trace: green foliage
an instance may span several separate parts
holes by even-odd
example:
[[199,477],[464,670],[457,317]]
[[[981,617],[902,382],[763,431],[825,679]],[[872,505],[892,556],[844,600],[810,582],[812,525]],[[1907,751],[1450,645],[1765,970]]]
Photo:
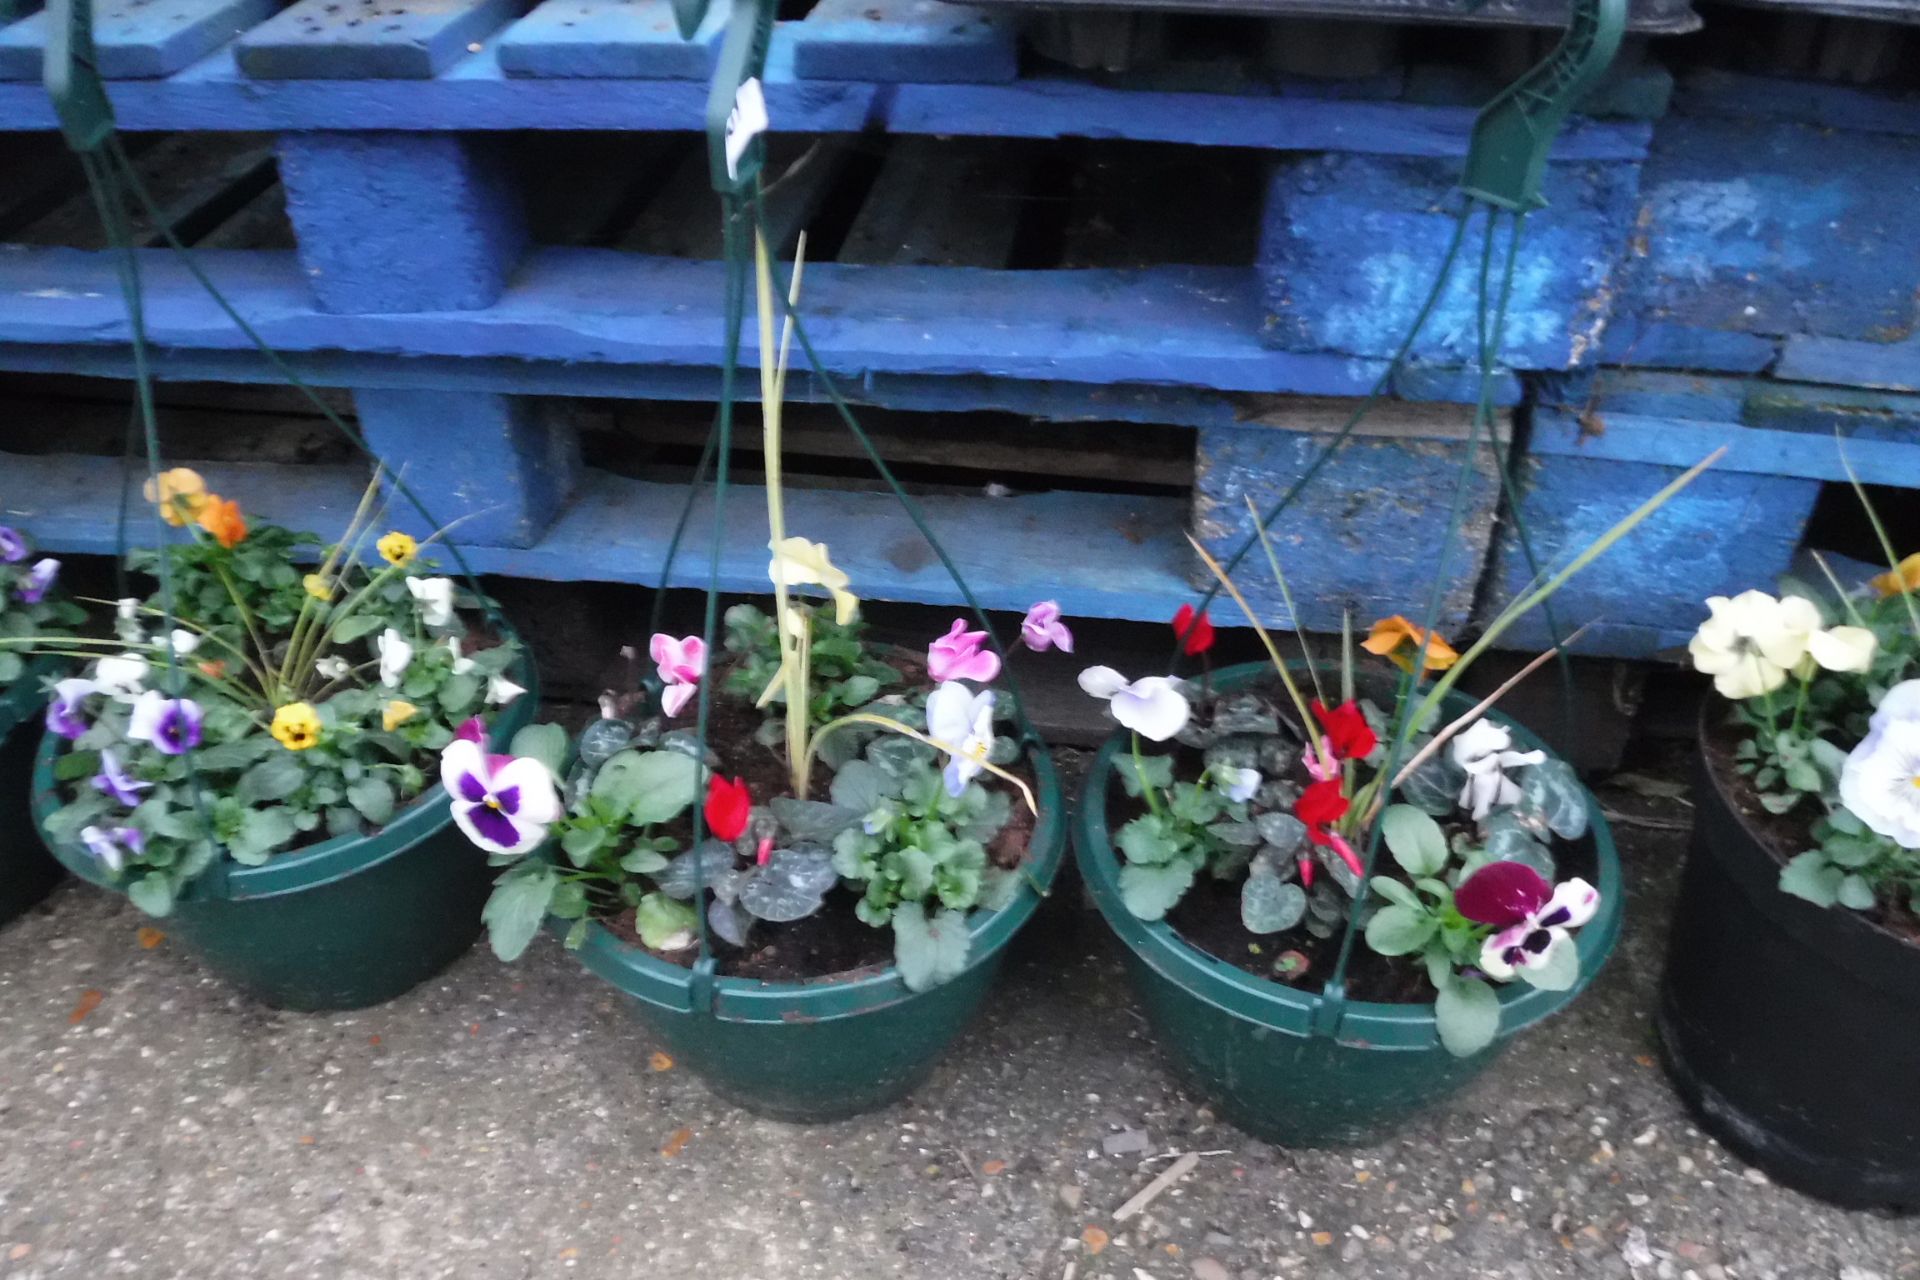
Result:
[[[864,621],[859,619],[843,626],[836,621],[833,606],[806,606],[795,603],[794,608],[810,608],[812,638],[809,653],[811,726],[817,728],[844,714],[865,707],[887,689],[899,683],[899,673],[867,650]],[[726,610],[724,647],[736,660],[725,678],[724,691],[750,701],[757,701],[772,683],[780,666],[778,639],[773,618],[750,604],[738,604]],[[784,716],[785,689],[776,689],[767,706],[781,708],[778,714]]]
[[61,648],[62,641],[70,640],[86,618],[85,611],[66,597],[57,577],[38,601],[30,602],[20,596],[40,558],[24,537],[12,529],[5,530],[16,546],[17,561],[0,560],[0,694],[26,673],[29,652]]
[[966,967],[969,945],[966,918],[963,911],[949,908],[929,914],[921,902],[903,902],[893,913],[892,920],[895,936],[895,961],[906,987],[914,991],[924,991],[957,977]]

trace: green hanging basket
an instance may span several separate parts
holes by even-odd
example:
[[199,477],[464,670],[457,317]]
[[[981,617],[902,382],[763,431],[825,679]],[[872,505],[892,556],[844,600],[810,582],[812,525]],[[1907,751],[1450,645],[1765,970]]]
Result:
[[[472,946],[494,871],[452,823],[449,798],[437,782],[382,829],[369,835],[337,838],[280,855],[257,867],[227,865],[224,889],[215,886],[211,875],[189,884],[163,922],[166,932],[196,954],[208,969],[271,1008],[313,1012],[364,1008],[391,1000],[443,970]],[[60,803],[53,768],[66,743],[48,734],[34,759],[32,805],[37,834]],[[500,713],[490,732],[496,751],[530,720],[539,695],[532,662],[523,656],[514,676],[528,690]],[[100,888],[121,892],[96,859],[74,841],[46,840],[54,855],[73,874]]]
[[44,898],[63,875],[59,864],[49,854],[31,814],[29,798],[35,751],[43,732],[41,717],[47,702],[42,681],[62,669],[57,660],[42,658],[32,661],[0,698],[0,832],[6,833],[0,839],[0,924],[5,924]]
[[[1023,866],[1029,877],[1012,903],[997,912],[976,911],[969,921],[970,961],[965,971],[937,987],[918,993],[908,990],[895,966],[797,982],[770,982],[724,977],[711,979],[711,1007],[702,1008],[698,975],[617,937],[595,922],[577,954],[585,967],[630,998],[638,1014],[675,1058],[698,1074],[716,1093],[744,1109],[789,1122],[833,1121],[877,1109],[904,1097],[925,1079],[983,1002],[998,972],[1007,945],[1033,914],[1062,864],[1067,832],[1063,790],[1048,754],[1037,749],[1028,752],[1039,810]],[[560,933],[569,922],[553,922]]]
[[[1579,843],[1590,843],[1601,904],[1597,915],[1576,934],[1581,976],[1571,989],[1553,993],[1516,982],[1501,989],[1500,1034],[1492,1046],[1471,1057],[1457,1058],[1441,1046],[1431,1005],[1347,1001],[1341,1010],[1327,1010],[1321,994],[1262,979],[1197,949],[1163,921],[1145,922],[1126,909],[1117,884],[1120,862],[1111,844],[1107,812],[1115,760],[1130,748],[1124,730],[1107,740],[1087,774],[1075,830],[1077,860],[1096,904],[1126,949],[1129,973],[1168,1058],[1184,1080],[1238,1127],[1264,1140],[1291,1147],[1362,1143],[1377,1139],[1479,1075],[1518,1032],[1567,1005],[1596,975],[1618,940],[1623,911],[1621,873],[1611,835],[1597,804],[1588,796],[1589,832]],[[1257,681],[1272,668],[1256,662],[1215,672],[1212,686],[1225,691]],[[1509,728],[1519,749],[1545,748],[1523,727],[1492,711],[1490,717]],[[1457,717],[1474,704],[1457,692],[1446,700],[1446,712]],[[1332,1036],[1315,1030],[1333,1013],[1340,1019]]]

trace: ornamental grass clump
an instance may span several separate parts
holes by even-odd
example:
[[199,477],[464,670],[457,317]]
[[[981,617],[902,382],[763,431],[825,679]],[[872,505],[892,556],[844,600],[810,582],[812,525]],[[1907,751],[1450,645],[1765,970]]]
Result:
[[1920,703],[1920,552],[1900,558],[1880,517],[1856,479],[1855,488],[1890,568],[1850,586],[1816,553],[1825,588],[1790,578],[1778,597],[1756,590],[1706,600],[1709,615],[1688,644],[1694,668],[1712,677],[1716,693],[1728,702],[1733,767],[1762,809],[1775,816],[1781,889],[1820,906],[1864,911],[1911,934],[1920,928]]
[[150,479],[146,496],[187,539],[137,553],[130,560],[167,584],[155,596],[117,601],[111,639],[55,638],[44,630],[0,644],[16,651],[58,654],[83,665],[54,685],[46,729],[69,743],[54,765],[60,802],[44,823],[50,837],[83,845],[144,912],[165,916],[183,891],[222,857],[248,867],[323,840],[376,832],[433,784],[436,756],[462,732],[477,738],[493,712],[526,692],[513,678],[520,650],[511,636],[469,619],[484,603],[438,574],[415,539],[398,531],[373,539],[383,512],[377,476],[337,543],[246,518],[240,503],[209,492],[198,474],[180,467]]
[[[1498,985],[1518,981],[1553,992],[1571,989],[1582,976],[1573,931],[1596,915],[1600,898],[1577,858],[1590,821],[1586,792],[1568,764],[1517,744],[1509,728],[1486,714],[1500,695],[1552,655],[1550,650],[1465,714],[1441,715],[1461,675],[1514,623],[1671,498],[1714,459],[1710,458],[1673,482],[1558,570],[1529,586],[1463,649],[1402,615],[1376,620],[1362,639],[1344,627],[1337,661],[1318,662],[1303,639],[1291,663],[1225,569],[1195,540],[1197,554],[1255,629],[1272,663],[1267,678],[1215,688],[1209,663],[1215,628],[1205,612],[1186,606],[1172,620],[1177,650],[1203,664],[1199,678],[1152,675],[1132,679],[1104,665],[1087,668],[1079,680],[1129,735],[1115,772],[1132,814],[1114,832],[1120,900],[1140,920],[1165,920],[1192,943],[1264,979],[1307,985],[1327,983],[1345,968],[1343,934],[1359,927],[1369,958],[1348,983],[1353,998],[1433,1004],[1439,1039],[1456,1056],[1475,1054],[1492,1043],[1501,1027]],[[1248,501],[1266,566],[1291,614],[1292,597],[1274,544]]]
[[[726,610],[717,654],[703,636],[655,632],[644,649],[652,668],[641,689],[606,695],[600,716],[572,745],[557,725],[532,726],[516,737],[509,760],[489,760],[457,744],[442,757],[448,790],[483,799],[454,805],[460,827],[505,870],[484,913],[493,948],[504,959],[519,956],[547,917],[569,922],[566,945],[582,946],[596,920],[671,959],[691,964],[703,939],[717,948],[721,972],[785,979],[815,977],[875,963],[862,938],[887,929],[892,958],[908,988],[922,991],[959,975],[969,963],[969,913],[1003,907],[1017,888],[1036,800],[1028,780],[1015,771],[1020,749],[1002,729],[1014,710],[991,635],[958,618],[920,654],[870,644],[851,575],[837,565],[828,545],[789,528],[783,494],[781,425],[792,316],[776,341],[772,267],[764,241],[756,240],[770,611],[744,603]],[[1023,623],[1022,640],[1037,651],[1073,647],[1056,602],[1036,604]],[[816,926],[803,941],[787,942],[803,920]],[[801,271],[796,263],[788,303],[796,301]]]

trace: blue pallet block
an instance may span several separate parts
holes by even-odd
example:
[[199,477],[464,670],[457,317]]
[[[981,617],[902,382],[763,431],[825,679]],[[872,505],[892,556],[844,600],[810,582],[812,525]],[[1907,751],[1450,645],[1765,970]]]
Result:
[[498,65],[509,76],[553,78],[615,78],[707,80],[717,61],[719,37],[731,8],[725,0],[716,0],[692,40],[681,38],[670,0],[546,0],[504,32],[497,44]]
[[468,54],[470,45],[480,42],[519,13],[522,0],[300,0],[241,38],[235,47],[238,67],[254,79],[332,80],[432,78]]
[[1018,28],[1013,16],[1004,10],[983,9],[940,0],[820,0],[801,22],[786,25],[795,77],[804,79],[907,83],[1010,82],[1018,75]]
[[[1390,356],[1403,339],[1433,284],[1454,226],[1459,197],[1447,198],[1459,174],[1452,163],[1346,155],[1318,155],[1280,161],[1270,181],[1258,261],[1274,320],[1267,335],[1274,345],[1291,350],[1333,350],[1374,357]],[[1639,169],[1631,162],[1550,165],[1544,191],[1550,207],[1527,218],[1518,256],[1501,359],[1517,369],[1559,369],[1589,360],[1607,321],[1619,261],[1632,232]],[[1474,216],[1447,286],[1413,349],[1414,355],[1445,364],[1472,364],[1477,360],[1480,268],[1485,214]],[[1490,277],[1498,285],[1509,239],[1503,228],[1494,245]]]
[[1642,177],[1643,213],[1634,262],[1624,275],[1604,353],[1607,363],[1750,373],[1769,367],[1782,348],[1800,348],[1791,375],[1849,383],[1871,382],[1888,354],[1912,376],[1916,294],[1920,281],[1920,137],[1844,132],[1803,124],[1741,118],[1674,116],[1660,124]]
[[280,174],[286,190],[288,214],[298,234],[300,263],[323,309],[343,313],[410,313],[484,308],[496,301],[527,240],[520,201],[487,139],[454,135],[370,133],[287,133],[280,140]]
[[[279,0],[119,0],[96,7],[94,15],[95,66],[108,79],[162,78],[186,67],[276,12]],[[0,80],[40,80],[48,19],[43,11],[0,29]]]
[[[1263,620],[1321,632],[1338,632],[1347,613],[1361,630],[1378,618],[1400,613],[1416,619],[1426,616],[1434,583],[1444,576],[1437,626],[1448,635],[1466,625],[1490,540],[1501,487],[1483,429],[1470,461],[1465,441],[1472,410],[1383,402],[1269,529],[1299,615],[1291,618],[1264,554],[1256,546],[1234,578]],[[1254,532],[1247,497],[1264,513],[1322,452],[1354,406],[1353,401],[1298,401],[1267,416],[1267,425],[1198,431],[1193,506],[1194,536],[1223,562]],[[1464,467],[1466,488],[1460,532],[1442,576],[1438,557]],[[1194,584],[1203,588],[1215,580],[1197,564]],[[1225,603],[1220,616],[1237,623],[1239,610]],[[1504,413],[1497,424],[1504,449],[1508,429]]]

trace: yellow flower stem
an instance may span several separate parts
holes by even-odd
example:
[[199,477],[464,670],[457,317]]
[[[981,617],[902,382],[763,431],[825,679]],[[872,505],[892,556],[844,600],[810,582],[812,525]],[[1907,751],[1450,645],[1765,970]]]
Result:
[[317,633],[317,639],[311,644],[309,653],[295,670],[299,672],[312,671],[314,662],[328,648],[333,633],[340,623],[352,615],[355,611],[370,595],[391,578],[404,572],[401,566],[389,566],[372,576],[364,586],[344,601],[341,608],[335,611],[328,617],[326,627]]
[[[813,736],[804,762],[807,772],[811,771],[820,743],[831,733],[850,724],[870,724],[897,733],[943,752],[952,753],[941,743],[897,721],[871,713],[854,712],[835,719],[822,726]],[[1023,780],[1001,767],[984,760],[979,762],[984,770],[1008,782],[1017,788],[1029,810],[1037,816],[1037,804],[1031,790]]]
[[[778,350],[775,343],[771,256],[763,235],[755,229],[756,303],[759,337],[758,345],[763,427],[763,465],[771,547],[777,550],[786,538],[783,503],[781,392],[783,381]],[[776,607],[776,632],[786,689],[785,737],[793,794],[802,800],[808,796],[811,755],[809,744],[810,699],[806,682],[807,671],[799,653],[808,647],[807,636],[790,637],[788,625],[789,597],[784,570],[772,575]]]
[[1243,496],[1258,539],[1268,562],[1294,630],[1316,698],[1324,705],[1331,706],[1320,683],[1317,668],[1300,627],[1299,616],[1267,529],[1251,494]]
[[[358,539],[363,539],[373,527],[369,515],[378,496],[383,468],[376,467],[340,540],[331,546],[316,572],[328,584],[331,598],[331,585],[339,575],[342,549]],[[309,634],[317,622],[317,609],[322,602],[307,594],[290,635],[281,675],[281,685],[292,687],[299,669],[296,664],[302,651],[309,642]],[[358,556],[356,546],[349,549],[349,555]]]
[[1468,668],[1518,619],[1558,591],[1567,582],[1675,496],[1728,452],[1724,445],[1679,476],[1606,531],[1564,567],[1549,577],[1542,585],[1508,605],[1465,652],[1430,687],[1408,723],[1424,724]]
[[1270,635],[1235,584],[1205,547],[1189,533],[1187,539],[1204,563],[1246,616],[1268,652],[1275,669],[1295,707],[1302,729],[1308,739],[1307,747],[1321,756],[1324,766],[1331,771],[1335,763],[1331,750],[1322,740],[1322,735],[1316,731],[1315,722],[1298,687]]
[[[1897,583],[1904,585],[1904,578],[1900,566],[1900,558],[1896,552],[1880,517],[1848,457],[1843,436],[1837,427],[1835,433],[1836,445],[1843,467],[1885,555],[1889,569]],[[1920,606],[1916,605],[1913,591],[1904,589],[1900,593],[1914,636],[1920,640]]]
[[[270,652],[261,635],[250,611],[242,599],[238,588],[224,565],[215,565],[215,572],[233,603],[258,657],[257,670],[263,681],[263,692],[270,702],[275,698],[278,686],[272,688],[264,687],[271,669]],[[253,667],[254,663],[249,661],[248,666]]]

